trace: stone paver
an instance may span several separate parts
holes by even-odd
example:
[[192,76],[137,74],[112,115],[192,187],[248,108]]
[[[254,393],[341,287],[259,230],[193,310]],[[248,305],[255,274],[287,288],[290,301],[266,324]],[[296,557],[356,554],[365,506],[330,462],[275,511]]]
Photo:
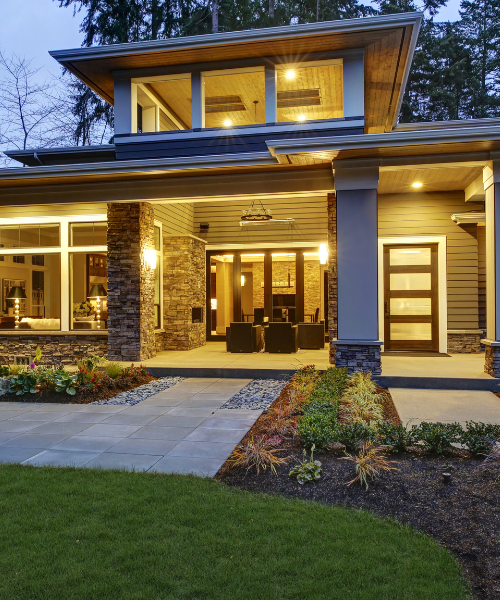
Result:
[[445,422],[458,422],[463,424],[467,421],[471,421],[491,423],[500,423],[500,399],[491,392],[486,391],[416,389],[390,388],[390,393],[403,424],[409,423],[417,424],[422,421]]
[[202,476],[213,477],[235,447],[260,415],[261,411],[239,409],[231,410],[219,408],[230,398],[251,381],[247,379],[190,378],[186,379],[134,406],[96,405],[74,405],[23,403],[0,403],[0,463],[16,463],[38,466],[65,466],[159,472],[164,473],[191,473]]

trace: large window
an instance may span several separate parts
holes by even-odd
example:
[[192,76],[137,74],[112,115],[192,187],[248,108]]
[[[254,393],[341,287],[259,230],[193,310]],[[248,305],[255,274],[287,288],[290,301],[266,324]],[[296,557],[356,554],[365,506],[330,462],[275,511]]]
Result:
[[61,326],[61,257],[59,253],[48,253],[44,254],[12,254],[0,255],[0,273],[2,300],[0,315],[0,329],[5,330],[13,329],[26,330],[59,330]]
[[107,307],[107,252],[93,252],[91,253],[74,253],[70,255],[70,273],[71,311],[72,315],[71,328],[77,330],[107,329],[108,312]]
[[59,224],[27,224],[19,225],[4,225],[0,226],[0,248],[10,249],[15,248],[57,247],[60,245]]

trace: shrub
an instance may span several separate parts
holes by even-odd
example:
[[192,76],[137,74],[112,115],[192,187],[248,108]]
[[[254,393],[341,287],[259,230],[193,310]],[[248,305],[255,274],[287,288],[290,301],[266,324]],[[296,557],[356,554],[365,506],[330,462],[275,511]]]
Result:
[[404,450],[408,447],[412,446],[415,442],[415,430],[401,425],[394,425],[388,422],[382,422],[376,424],[375,432],[376,438],[379,443],[384,446],[390,447],[392,452],[396,453],[405,451]]
[[143,364],[136,368],[133,363],[130,367],[124,368],[122,376],[123,379],[128,379],[132,382],[142,381],[141,380],[148,376],[147,368]]
[[270,429],[270,433],[281,435],[289,435],[295,433],[296,426],[297,422],[291,417],[290,405],[286,404],[283,406],[279,406],[271,410],[271,413],[274,418]]
[[439,454],[442,454],[451,448],[452,443],[461,441],[463,430],[459,423],[442,423],[438,422],[434,423],[423,422],[417,426],[412,426],[412,433],[419,442],[422,442],[423,447],[428,451]]
[[342,368],[330,367],[325,372],[322,377],[318,380],[316,385],[311,394],[310,401],[324,401],[326,400],[332,403],[338,403],[338,402],[344,393],[348,382],[348,377],[347,368]]
[[460,441],[469,451],[473,456],[482,455],[489,455],[495,442],[500,438],[500,425],[494,424],[479,423],[471,421],[466,421],[466,428],[461,434]]
[[121,375],[123,374],[124,369],[123,365],[118,362],[110,362],[105,365],[105,371],[108,376],[112,379],[116,379],[117,378]]
[[40,390],[37,386],[37,380],[35,374],[32,372],[26,371],[13,376],[10,381],[10,387],[9,392],[14,393],[14,392],[18,395],[22,395],[26,393],[36,393]]
[[382,446],[374,447],[372,441],[368,441],[361,449],[358,456],[353,456],[349,454],[341,458],[353,462],[355,467],[356,477],[346,485],[350,485],[359,480],[361,486],[365,485],[365,489],[368,489],[368,481],[377,479],[383,471],[398,470],[398,469],[390,466],[394,461],[388,461],[385,452],[385,448]]
[[370,373],[358,372],[354,372],[349,379],[349,385],[341,399],[342,406],[349,418],[354,421],[367,422],[378,422],[382,420],[383,414],[383,409],[382,405],[384,398],[382,394],[378,394]]
[[113,380],[105,373],[98,371],[87,371],[80,369],[78,373],[78,383],[79,391],[84,392],[96,393],[105,389],[113,389],[116,385],[114,380]]
[[80,369],[92,372],[96,370],[99,365],[103,363],[106,359],[102,356],[94,354],[84,358],[77,361],[77,365]]
[[63,373],[59,373],[55,378],[55,388],[56,392],[65,392],[70,395],[75,395],[77,390],[78,382],[78,374]]
[[328,445],[332,441],[335,419],[327,412],[321,412],[311,411],[299,418],[297,431],[305,446],[309,448],[313,446],[319,449],[323,448]]
[[10,367],[6,365],[0,365],[0,377],[6,377],[10,375],[11,373]]
[[307,482],[311,482],[320,479],[322,471],[321,462],[313,459],[313,452],[315,448],[313,444],[311,448],[310,460],[307,460],[307,455],[305,449],[303,452],[303,461],[297,465],[289,472],[289,476],[296,479],[300,485],[302,485]]
[[261,469],[264,471],[269,467],[272,472],[276,474],[276,465],[286,464],[288,458],[279,457],[275,454],[284,450],[276,448],[276,436],[271,437],[264,435],[256,438],[252,437],[251,440],[243,444],[238,445],[231,455],[229,459],[233,467],[244,467],[248,470],[255,468],[258,475]]
[[9,370],[11,375],[18,375],[24,371],[26,366],[25,365],[17,364],[13,364],[15,365],[10,365]]
[[332,441],[333,441],[343,444],[347,449],[354,450],[358,449],[360,443],[365,441],[370,440],[374,437],[375,433],[373,428],[361,422],[356,422],[352,423],[336,423],[332,432]]

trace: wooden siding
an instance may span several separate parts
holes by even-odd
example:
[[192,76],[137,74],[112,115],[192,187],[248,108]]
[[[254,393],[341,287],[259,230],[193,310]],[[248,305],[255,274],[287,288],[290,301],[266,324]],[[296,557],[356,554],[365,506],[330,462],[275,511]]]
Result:
[[193,214],[194,212],[192,203],[179,203],[175,204],[153,204],[155,219],[161,221],[163,228],[163,233],[170,235],[189,234],[193,234]]
[[[451,214],[465,211],[464,192],[443,192],[437,193],[389,194],[379,196],[379,237],[447,235],[447,286],[448,308],[448,329],[478,329],[479,320],[478,277],[478,246],[476,225],[459,226],[451,220]],[[467,205],[467,210],[479,210],[481,205]]]
[[[269,201],[263,200],[264,206],[272,211],[273,218],[277,219],[294,218],[295,222],[290,225],[239,226],[239,222],[242,210],[248,208],[252,200],[210,203],[195,203],[194,208],[194,235],[206,239],[208,244],[244,244],[253,243],[257,244],[277,242],[281,243],[308,242],[317,243],[326,242],[327,236],[327,211],[326,196],[302,198],[275,198]],[[209,227],[208,232],[200,232],[200,223],[208,223]]]
[[479,309],[479,329],[486,330],[486,238],[485,234],[486,228],[483,226],[477,226],[478,252],[478,275]]

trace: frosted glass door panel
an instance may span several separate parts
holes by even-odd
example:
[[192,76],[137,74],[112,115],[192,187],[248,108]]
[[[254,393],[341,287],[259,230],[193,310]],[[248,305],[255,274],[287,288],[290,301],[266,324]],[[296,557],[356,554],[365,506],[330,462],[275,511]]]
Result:
[[432,330],[431,323],[391,323],[390,327],[391,339],[394,340],[413,340],[415,341],[432,340]]
[[390,298],[390,311],[391,315],[405,315],[409,316],[422,315],[431,315],[431,298]]
[[393,248],[390,251],[390,266],[401,266],[424,265],[431,265],[431,248],[415,248],[411,249]]
[[421,290],[431,290],[431,273],[390,273],[390,290],[404,290],[408,291]]

